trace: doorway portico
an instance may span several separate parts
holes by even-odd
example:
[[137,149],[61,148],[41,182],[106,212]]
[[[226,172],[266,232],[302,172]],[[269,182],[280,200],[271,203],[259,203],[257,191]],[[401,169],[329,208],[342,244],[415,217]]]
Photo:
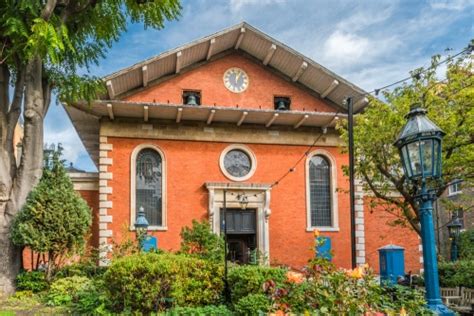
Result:
[[208,208],[209,220],[211,224],[212,230],[215,234],[220,234],[222,229],[223,218],[221,218],[221,211],[224,207],[224,191],[226,191],[226,209],[242,209],[241,201],[244,196],[246,200],[246,209],[253,209],[256,213],[256,249],[262,254],[267,264],[270,256],[269,235],[269,219],[271,212],[270,206],[271,188],[271,184],[237,183],[221,183],[209,182],[205,184],[209,192],[209,201]]

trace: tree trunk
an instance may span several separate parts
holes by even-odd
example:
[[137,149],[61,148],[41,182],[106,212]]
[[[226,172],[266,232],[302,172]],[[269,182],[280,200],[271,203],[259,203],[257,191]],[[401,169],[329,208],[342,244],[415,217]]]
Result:
[[0,229],[0,245],[1,249],[0,264],[0,296],[3,294],[8,294],[12,293],[15,289],[15,279],[17,275],[20,271],[21,265],[21,249],[12,244],[10,240],[9,227],[2,226]]
[[[6,65],[0,65],[0,182],[0,294],[11,294],[15,288],[15,278],[21,267],[21,258],[22,252],[20,248],[13,245],[10,239],[10,231],[13,220],[25,202],[28,194],[34,186],[38,183],[42,173],[43,155],[43,123],[50,99],[50,90],[43,77],[43,65],[40,58],[34,58],[25,66],[16,68],[15,93],[11,102],[8,96],[10,73]],[[24,127],[24,136],[22,140],[22,152],[18,168],[14,155],[13,132],[17,124],[22,103],[23,105]]]

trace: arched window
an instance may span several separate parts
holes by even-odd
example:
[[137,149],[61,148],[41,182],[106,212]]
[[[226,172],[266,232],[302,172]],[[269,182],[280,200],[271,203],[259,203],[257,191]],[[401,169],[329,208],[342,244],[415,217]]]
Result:
[[143,207],[145,211],[145,215],[151,227],[155,226],[163,226],[163,205],[162,201],[163,197],[163,175],[162,158],[158,152],[150,148],[146,148],[139,151],[136,157],[135,166],[135,217],[141,207]]
[[331,183],[331,165],[326,157],[319,155],[313,155],[309,161],[309,175],[308,179],[309,183],[309,200],[310,222],[310,227],[329,227],[333,226]]

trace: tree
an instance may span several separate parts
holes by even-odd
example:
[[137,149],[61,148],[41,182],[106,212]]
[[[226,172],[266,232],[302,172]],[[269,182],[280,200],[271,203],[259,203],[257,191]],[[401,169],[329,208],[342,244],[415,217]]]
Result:
[[39,183],[29,194],[25,205],[13,221],[11,237],[14,244],[23,247],[28,247],[33,251],[48,254],[47,281],[51,278],[58,264],[68,255],[76,253],[85,244],[85,236],[90,227],[92,219],[91,210],[87,204],[74,189],[72,182],[66,172],[64,161],[60,160],[61,148],[60,147],[46,158],[42,176]]
[[194,255],[201,258],[220,262],[224,260],[224,241],[222,237],[212,232],[209,225],[209,222],[205,220],[201,222],[193,219],[191,228],[185,227],[182,229],[180,234],[182,239],[180,252]]
[[[440,56],[434,56],[428,69],[419,68],[412,72],[412,83],[403,85],[390,92],[382,91],[386,102],[373,98],[366,109],[355,118],[354,138],[356,163],[355,168],[357,177],[362,179],[366,190],[371,191],[374,197],[370,204],[372,211],[377,207],[395,216],[394,224],[410,226],[420,235],[418,206],[414,198],[415,189],[404,176],[398,152],[393,144],[406,121],[405,116],[413,103],[420,103],[428,112],[428,117],[436,123],[446,134],[443,140],[443,180],[434,184],[438,198],[453,180],[462,180],[465,185],[472,186],[474,179],[474,81],[471,48],[457,58],[448,59],[445,80],[437,79]],[[346,127],[340,124],[339,128],[346,140],[348,136]]]
[[[43,131],[43,120],[49,106],[52,92],[56,91],[61,99],[67,102],[78,100],[91,101],[104,91],[104,83],[98,78],[78,74],[93,64],[97,64],[111,46],[127,28],[127,23],[143,23],[146,27],[163,28],[165,20],[177,19],[180,9],[179,0],[44,0],[0,0],[0,248],[2,252],[0,259],[0,292],[10,293],[14,288],[14,279],[20,268],[20,250],[10,242],[9,233],[12,220],[24,203],[29,192],[39,181],[42,169]],[[18,165],[14,157],[13,132],[22,114],[24,122],[24,136],[21,144],[22,152]],[[13,93],[10,97],[10,89]]]

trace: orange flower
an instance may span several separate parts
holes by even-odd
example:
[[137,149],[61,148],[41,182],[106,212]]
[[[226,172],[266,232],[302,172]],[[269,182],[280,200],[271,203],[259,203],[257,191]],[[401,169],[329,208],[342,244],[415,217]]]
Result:
[[316,238],[320,236],[320,231],[316,229],[315,228],[313,234],[314,232],[314,237]]
[[269,316],[285,316],[285,312],[281,310],[279,310],[273,313],[269,314]]
[[354,278],[358,279],[362,278],[365,274],[365,271],[363,267],[356,267],[355,269],[351,270],[347,270],[346,273],[348,276]]
[[302,274],[297,272],[289,271],[286,273],[286,277],[289,282],[299,284],[303,282],[304,280],[304,278]]
[[405,309],[403,308],[405,307],[402,307],[399,314],[401,316],[407,316],[408,315]]

